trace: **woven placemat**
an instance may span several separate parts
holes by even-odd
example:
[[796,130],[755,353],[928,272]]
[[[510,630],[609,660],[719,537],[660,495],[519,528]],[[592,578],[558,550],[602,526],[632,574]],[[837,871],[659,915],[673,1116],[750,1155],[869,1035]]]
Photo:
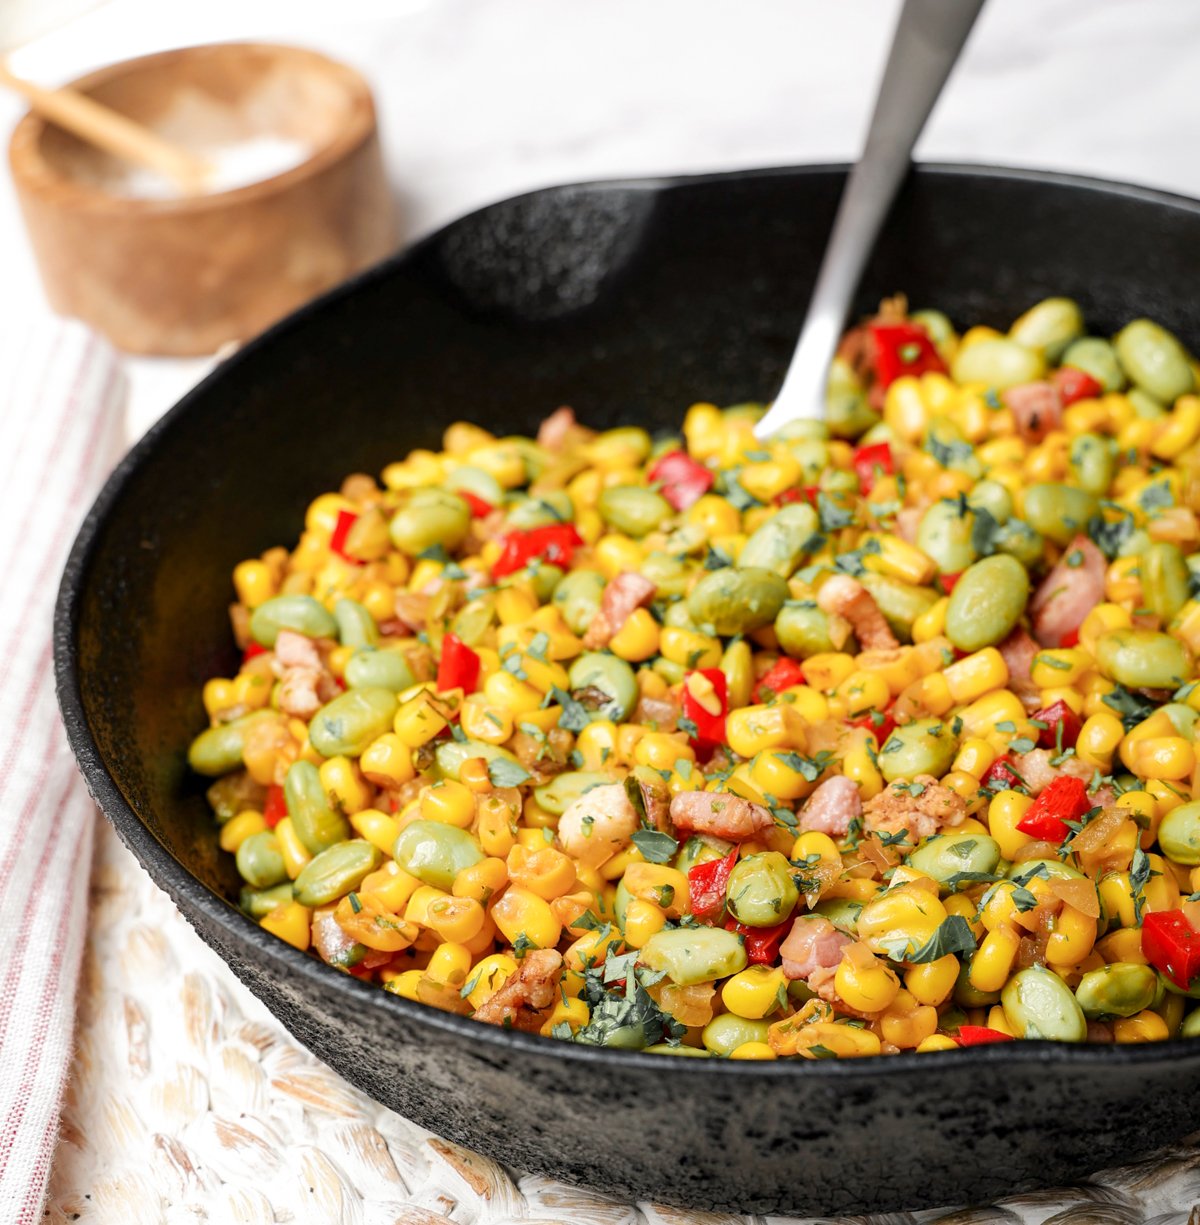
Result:
[[[519,1220],[569,1225],[803,1225],[796,1218],[752,1218],[619,1203],[538,1177],[523,1176],[435,1137],[358,1092],[297,1044],[208,948],[100,820],[92,882],[92,921],[80,992],[77,1045],[44,1219],[88,1225],[165,1222],[169,1225],[301,1225],[505,1225]],[[1104,1173],[1070,1189],[1012,1198],[993,1208],[853,1218],[862,1225],[980,1225],[1003,1222],[1039,1225],[1200,1225],[1200,1147],[1191,1144],[1159,1155],[1154,1161]]]

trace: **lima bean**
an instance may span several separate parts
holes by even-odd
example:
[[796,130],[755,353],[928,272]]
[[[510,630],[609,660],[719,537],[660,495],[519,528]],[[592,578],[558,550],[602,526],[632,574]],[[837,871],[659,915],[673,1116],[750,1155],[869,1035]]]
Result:
[[725,567],[708,572],[693,587],[686,603],[693,622],[702,627],[712,626],[713,632],[726,637],[741,633],[749,633],[773,622],[790,594],[786,581],[775,571],[759,567]]
[[353,839],[336,844],[319,853],[301,870],[293,885],[296,902],[312,907],[328,905],[360,887],[364,878],[382,863],[382,853],[371,843],[362,839]]
[[998,391],[1040,379],[1046,370],[1042,355],[1008,338],[983,339],[958,350],[951,364],[951,375],[956,383],[979,383]]
[[683,927],[656,932],[642,947],[639,961],[653,970],[661,970],[677,985],[691,985],[729,976],[745,968],[747,961],[743,938],[736,933],[715,927]]
[[1080,370],[1089,375],[1099,383],[1103,392],[1119,392],[1125,385],[1126,379],[1113,347],[1105,340],[1095,337],[1085,337],[1073,342],[1063,354],[1062,364]]
[[1180,1036],[1184,1038],[1193,1038],[1200,1037],[1200,1008],[1197,1008],[1187,1015],[1182,1024],[1180,1031]]
[[865,903],[847,898],[839,898],[822,901],[815,907],[813,913],[824,916],[837,928],[847,934],[855,935],[857,931],[857,920]]
[[947,606],[945,632],[950,641],[961,650],[973,652],[1003,641],[1019,621],[1027,603],[1030,587],[1028,573],[1019,561],[1005,554],[998,554],[976,562],[965,571],[953,589]]
[[489,764],[500,760],[519,764],[513,754],[499,746],[480,741],[469,739],[461,741],[452,739],[438,742],[435,752],[435,763],[442,777],[459,781],[462,765],[468,760],[474,758],[483,758]]
[[814,600],[788,600],[784,605],[776,619],[774,629],[781,648],[788,654],[802,660],[812,655],[838,650],[830,637],[828,616],[817,605]]
[[[908,862],[914,868],[943,884],[962,874],[993,874],[1000,859],[999,844],[990,836],[973,833],[946,833],[928,838],[908,856]],[[967,887],[972,883],[968,880],[959,882],[956,888]]]
[[933,718],[914,721],[894,729],[878,753],[878,767],[885,781],[909,780],[920,774],[927,774],[939,779],[947,772],[957,751],[957,741],[948,723]]
[[1059,976],[1041,966],[1036,965],[1020,971],[1011,978],[1001,992],[1001,1001],[1006,1018],[1016,1037],[1026,1039],[1044,1039],[1079,1043],[1086,1038],[1087,1022],[1080,1004]]
[[1070,449],[1070,469],[1072,477],[1080,488],[1098,497],[1103,497],[1112,483],[1116,469],[1116,448],[1113,440],[1094,433],[1078,434],[1072,441]]
[[992,536],[992,547],[996,552],[1011,556],[1027,568],[1035,566],[1042,560],[1044,545],[1043,538],[1025,521],[1018,518],[1010,518],[1007,522],[997,527]]
[[450,892],[458,873],[482,861],[484,856],[477,842],[466,830],[442,822],[421,819],[410,823],[398,836],[394,850],[394,858],[400,867],[426,884]]
[[780,852],[770,851],[751,855],[739,860],[730,874],[727,891],[729,908],[738,921],[749,926],[760,927],[774,926],[784,921],[791,913],[799,899],[799,891],[792,877],[790,863]]
[[584,652],[572,664],[568,673],[571,690],[596,690],[604,697],[588,712],[592,720],[610,720],[617,723],[625,722],[632,713],[638,701],[639,691],[633,670],[628,663],[611,654],[596,652]]
[[1098,497],[1087,490],[1053,482],[1043,482],[1029,485],[1024,493],[1023,516],[1038,533],[1065,547],[1077,535],[1085,530],[1090,519],[1100,512]]
[[1085,1016],[1091,1019],[1103,1019],[1111,1017],[1129,1017],[1153,1005],[1158,989],[1158,978],[1151,966],[1134,963],[1112,963],[1083,974],[1076,988],[1075,996]]
[[287,880],[287,873],[276,835],[272,832],[264,830],[245,837],[236,851],[236,863],[240,875],[252,888],[264,890],[278,885]]
[[1014,322],[1009,332],[1009,337],[1027,348],[1041,353],[1052,363],[1057,362],[1067,347],[1083,335],[1084,327],[1082,312],[1074,300],[1063,297],[1051,297],[1038,302]]
[[238,768],[242,764],[244,741],[247,730],[256,723],[277,718],[276,712],[260,709],[226,723],[220,724],[202,731],[192,742],[188,750],[188,763],[195,772],[211,777],[218,777]]
[[304,760],[292,763],[285,777],[284,790],[287,810],[298,838],[310,853],[316,855],[337,843],[351,837],[351,828],[345,818],[330,805],[316,766],[312,763]]
[[692,572],[683,560],[663,550],[654,550],[647,555],[640,568],[640,573],[656,585],[656,597],[666,599],[681,597],[686,595]]
[[1200,801],[1193,801],[1176,807],[1164,816],[1158,830],[1158,838],[1163,854],[1174,863],[1192,866],[1200,865]]
[[336,637],[338,627],[333,615],[316,599],[308,595],[289,594],[277,596],[263,602],[251,613],[250,626],[251,635],[257,643],[268,648],[274,647],[280,629],[289,629],[312,638]]
[[338,635],[341,645],[352,648],[377,645],[379,636],[378,628],[374,618],[367,608],[359,602],[348,598],[343,598],[338,600],[334,607],[333,613],[338,629]]
[[534,788],[534,796],[539,807],[554,815],[561,815],[572,802],[592,787],[606,784],[613,781],[611,777],[605,773],[590,771],[567,771]]
[[1190,573],[1184,556],[1178,545],[1170,542],[1153,542],[1141,553],[1138,565],[1138,574],[1143,594],[1143,603],[1165,623],[1170,621],[1190,598]]
[[345,665],[344,680],[349,688],[382,688],[398,693],[414,685],[415,677],[403,653],[396,649],[380,649],[365,647],[357,651]]
[[379,736],[390,731],[397,707],[397,696],[389,689],[378,687],[348,689],[319,710],[310,723],[309,736],[313,747],[325,757],[344,756],[357,757]]
[[242,887],[239,894],[239,908],[245,913],[254,918],[262,918],[281,905],[289,904],[294,898],[292,882],[286,881],[267,890],[257,890],[247,886]]
[[1008,522],[1014,511],[1013,499],[1007,488],[1001,482],[985,478],[975,484],[967,497],[968,506],[975,511],[986,510],[997,523],[1002,525]]
[[518,499],[505,516],[504,531],[527,530],[539,527],[574,522],[574,506],[569,495],[562,490],[552,490],[535,497],[526,497]]
[[602,573],[594,570],[578,569],[566,574],[558,583],[553,594],[553,600],[571,631],[577,635],[583,634],[598,615],[607,581]]
[[413,491],[407,503],[395,512],[389,524],[389,531],[392,541],[397,548],[412,556],[439,545],[449,552],[457,548],[465,538],[470,527],[471,513],[468,503],[460,496],[448,490],[433,488],[423,488]]
[[1123,628],[1101,635],[1097,641],[1095,650],[1098,667],[1105,676],[1129,688],[1177,688],[1187,679],[1190,669],[1186,648],[1179,640],[1168,634],[1138,628]]
[[607,487],[601,494],[596,507],[605,522],[618,531],[634,538],[640,538],[659,528],[675,514],[673,508],[661,494],[641,486],[628,485]]
[[1137,386],[1164,403],[1171,403],[1179,396],[1193,389],[1194,379],[1187,353],[1175,336],[1148,319],[1137,319],[1123,327],[1112,342],[1123,369]]
[[749,1042],[766,1042],[770,1023],[764,1020],[749,1020],[730,1013],[724,1013],[713,1018],[704,1028],[701,1036],[705,1049],[717,1055],[727,1057],[739,1046]]
[[871,595],[896,636],[902,641],[911,641],[913,622],[935,604],[939,598],[936,592],[927,587],[916,586],[888,576],[867,572],[859,576],[859,580]]
[[972,542],[976,516],[969,510],[965,510],[957,500],[943,499],[931,505],[923,515],[916,534],[916,545],[936,563],[940,574],[959,574],[976,560],[977,554]]
[[758,527],[746,542],[738,556],[739,566],[769,569],[785,579],[790,578],[799,565],[809,543],[818,531],[819,523],[817,515],[811,506],[793,502],[783,507]]

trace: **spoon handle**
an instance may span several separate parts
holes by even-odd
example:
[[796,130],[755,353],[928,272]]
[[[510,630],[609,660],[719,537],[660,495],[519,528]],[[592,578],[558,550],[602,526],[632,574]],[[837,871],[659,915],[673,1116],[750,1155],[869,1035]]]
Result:
[[862,154],[848,178],[813,292],[805,323],[779,395],[755,431],[764,438],[792,420],[823,418],[828,370],[864,267],[900,185],[910,165],[911,152],[973,26],[985,0],[904,0]]

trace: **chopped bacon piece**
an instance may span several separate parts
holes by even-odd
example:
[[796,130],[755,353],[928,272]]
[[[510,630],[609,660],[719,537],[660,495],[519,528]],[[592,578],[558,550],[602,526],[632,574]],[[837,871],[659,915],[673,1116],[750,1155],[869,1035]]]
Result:
[[1061,560],[1050,571],[1033,594],[1029,607],[1035,637],[1043,647],[1058,648],[1072,631],[1077,631],[1091,609],[1104,600],[1107,563],[1103,553],[1087,536],[1081,534],[1074,539],[1064,552]]
[[806,832],[811,831],[820,832],[836,837],[845,836],[852,821],[862,815],[863,808],[857,783],[842,775],[835,775],[828,778],[813,791],[799,817],[799,829]]
[[744,841],[772,827],[775,821],[768,809],[729,792],[686,791],[675,795],[670,806],[670,816],[677,830],[686,833],[706,833],[731,841]]
[[636,608],[648,606],[653,599],[657,589],[653,582],[636,572],[627,571],[619,574],[606,587],[602,598],[600,611],[584,635],[583,644],[587,650],[599,650],[606,646],[620,630]]

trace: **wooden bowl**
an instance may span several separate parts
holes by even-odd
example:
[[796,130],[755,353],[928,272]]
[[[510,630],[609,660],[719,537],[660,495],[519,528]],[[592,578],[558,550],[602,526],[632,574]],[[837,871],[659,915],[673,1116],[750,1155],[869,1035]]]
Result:
[[396,211],[384,177],[372,97],[363,77],[350,68],[309,50],[265,44],[229,43],[179,49],[110,65],[73,83],[75,88],[152,128],[168,139],[201,152],[251,140],[304,141],[303,160],[282,172],[230,190],[192,197],[156,198],[131,193],[145,187],[145,176],[30,112],[18,122],[8,155],[18,197],[48,297],[57,312],[87,321],[128,352],[186,356],[211,353],[228,341],[244,341],[316,295],[393,251],[398,239]]

